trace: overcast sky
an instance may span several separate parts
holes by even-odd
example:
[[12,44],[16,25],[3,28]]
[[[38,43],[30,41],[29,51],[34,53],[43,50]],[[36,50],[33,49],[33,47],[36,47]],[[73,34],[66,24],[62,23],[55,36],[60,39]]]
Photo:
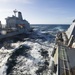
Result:
[[69,24],[71,23],[74,18],[75,20],[75,0],[0,0],[0,21],[1,19],[2,23],[5,23],[5,18],[8,16],[12,16],[14,8],[15,9],[17,9],[17,10],[22,12],[23,18],[27,20],[32,24]]

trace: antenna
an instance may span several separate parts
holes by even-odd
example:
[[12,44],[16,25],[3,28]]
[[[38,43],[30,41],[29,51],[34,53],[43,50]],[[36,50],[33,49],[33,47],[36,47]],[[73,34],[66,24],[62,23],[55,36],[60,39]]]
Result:
[[16,18],[16,14],[18,11],[16,9],[12,12],[14,12]]

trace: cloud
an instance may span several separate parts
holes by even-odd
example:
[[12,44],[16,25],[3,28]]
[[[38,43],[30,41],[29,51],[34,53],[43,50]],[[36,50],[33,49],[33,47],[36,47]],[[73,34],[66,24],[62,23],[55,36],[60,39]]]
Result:
[[31,4],[33,4],[31,3],[35,0],[0,0],[0,3],[18,3],[16,2],[20,3]]
[[13,10],[11,9],[5,9],[1,8],[3,9],[0,8],[0,12],[8,12]]
[[9,16],[12,16],[13,12],[12,13],[13,10],[12,9],[0,8],[0,22],[1,20],[2,24],[5,24],[5,18]]
[[14,1],[22,3],[31,4],[32,4],[33,1],[31,0],[21,0],[23,1],[19,0],[14,0]]

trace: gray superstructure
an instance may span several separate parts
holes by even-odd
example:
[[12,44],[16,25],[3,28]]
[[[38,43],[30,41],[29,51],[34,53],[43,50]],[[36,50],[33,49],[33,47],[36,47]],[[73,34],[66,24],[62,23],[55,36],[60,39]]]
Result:
[[[22,17],[22,16],[21,12],[15,10],[15,12],[14,10],[15,15],[12,15],[12,17],[7,17],[6,20],[6,24],[4,28],[2,27],[1,20],[0,23],[0,39],[8,37],[13,36],[18,34],[27,33],[31,30],[30,25],[26,19],[25,21]],[[18,12],[18,16],[16,16],[16,12],[17,14]]]

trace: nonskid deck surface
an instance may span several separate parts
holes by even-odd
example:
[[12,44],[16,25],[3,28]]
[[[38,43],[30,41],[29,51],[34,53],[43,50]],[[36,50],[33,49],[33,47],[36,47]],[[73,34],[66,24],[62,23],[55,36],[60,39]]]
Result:
[[64,71],[64,74],[67,75],[71,75],[70,66],[70,65],[67,55],[65,48],[61,46],[61,52],[62,52],[60,56],[62,57],[61,62],[62,60],[63,66],[61,67]]
[[58,55],[59,53],[58,57],[59,55],[58,61],[58,65],[59,63],[58,68],[58,75],[71,75],[75,75],[75,74],[73,74],[72,67],[74,67],[75,65],[73,61],[71,61],[71,57],[72,59],[75,60],[74,58],[72,58],[74,56],[75,58],[75,55],[73,54],[74,55],[70,54],[71,51],[71,53],[75,53],[74,49],[75,51],[75,49],[69,48],[65,46],[60,43],[58,46],[59,47],[58,50]]

